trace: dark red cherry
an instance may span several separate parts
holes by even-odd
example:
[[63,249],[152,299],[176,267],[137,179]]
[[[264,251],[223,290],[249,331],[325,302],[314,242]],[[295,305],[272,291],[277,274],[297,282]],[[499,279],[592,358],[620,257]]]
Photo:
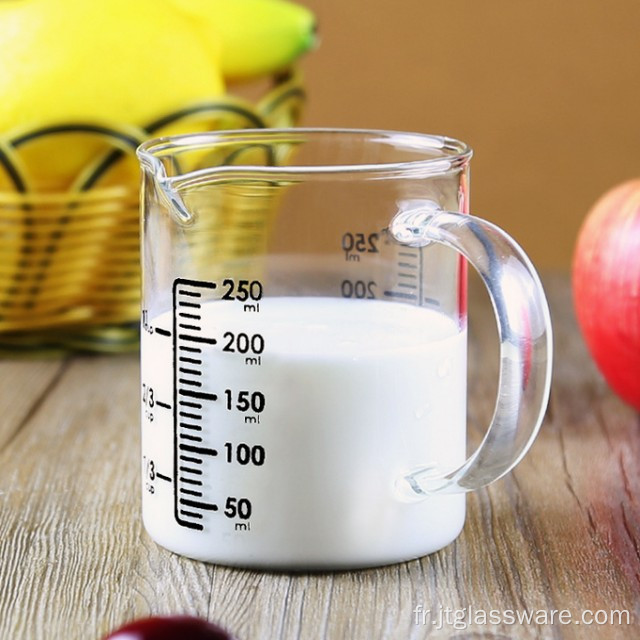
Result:
[[201,619],[189,616],[179,616],[163,617],[159,616],[142,619],[126,624],[105,637],[104,640],[235,640],[230,634],[219,626]]

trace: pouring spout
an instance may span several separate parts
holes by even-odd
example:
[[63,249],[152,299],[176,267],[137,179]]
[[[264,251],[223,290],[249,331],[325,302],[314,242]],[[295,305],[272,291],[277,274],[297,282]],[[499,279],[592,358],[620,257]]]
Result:
[[136,153],[142,169],[144,173],[157,187],[157,191],[173,217],[182,224],[188,224],[193,221],[193,217],[186,206],[179,192],[174,186],[172,177],[167,175],[166,167],[158,156],[152,152],[146,142],[137,148]]

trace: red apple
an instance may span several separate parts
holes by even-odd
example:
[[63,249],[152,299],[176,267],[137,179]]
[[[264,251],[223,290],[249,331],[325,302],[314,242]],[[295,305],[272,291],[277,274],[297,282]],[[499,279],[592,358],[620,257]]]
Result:
[[195,617],[187,616],[180,616],[162,617],[158,616],[138,620],[124,625],[107,636],[104,640],[233,640],[233,638],[227,631],[216,625]]
[[594,204],[580,231],[573,261],[573,293],[578,322],[590,352],[606,380],[623,400],[640,411],[640,178],[623,183],[606,193]]

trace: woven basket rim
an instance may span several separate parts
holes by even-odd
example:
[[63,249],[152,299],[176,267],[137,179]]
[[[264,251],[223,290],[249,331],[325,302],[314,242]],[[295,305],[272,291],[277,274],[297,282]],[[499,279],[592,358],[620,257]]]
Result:
[[117,185],[97,186],[85,191],[53,191],[27,192],[23,193],[5,190],[0,190],[0,206],[17,206],[23,208],[27,205],[49,205],[76,206],[80,204],[104,200],[137,200],[139,196],[139,189],[128,185],[118,184]]

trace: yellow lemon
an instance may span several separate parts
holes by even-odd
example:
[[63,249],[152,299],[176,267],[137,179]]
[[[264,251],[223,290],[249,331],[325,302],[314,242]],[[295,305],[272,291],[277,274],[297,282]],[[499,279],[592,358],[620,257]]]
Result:
[[0,136],[15,143],[30,175],[31,185],[41,190],[69,186],[103,143],[99,132],[92,137],[83,131],[55,134],[53,129],[48,137],[29,137],[27,132],[36,128],[73,123],[114,125],[123,129],[122,146],[132,146],[135,130],[128,131],[126,124],[142,126],[191,103],[207,100],[225,92],[219,65],[211,54],[213,43],[204,39],[189,19],[168,3],[155,0],[1,0],[0,9]]

